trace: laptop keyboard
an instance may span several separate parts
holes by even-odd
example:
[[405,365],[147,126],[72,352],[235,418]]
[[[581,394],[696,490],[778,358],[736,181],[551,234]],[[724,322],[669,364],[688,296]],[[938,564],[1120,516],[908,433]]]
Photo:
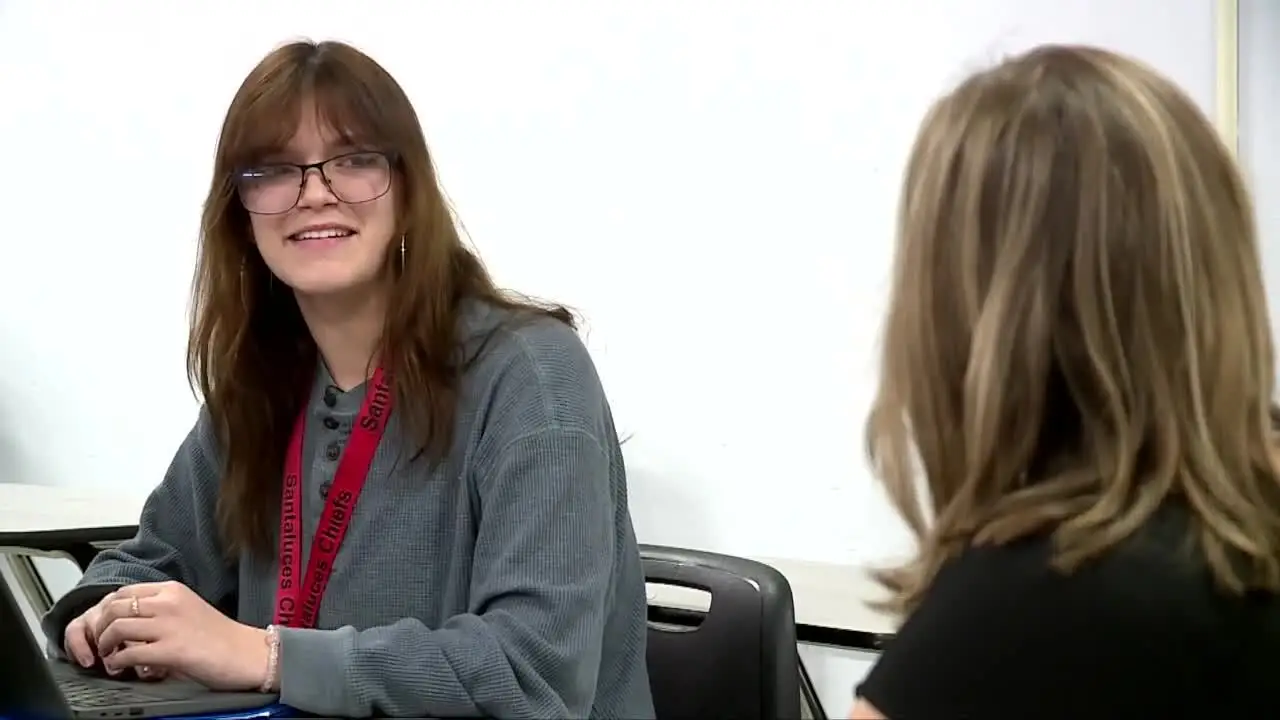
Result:
[[58,684],[69,705],[81,708],[94,708],[121,705],[144,704],[163,699],[140,689],[108,686],[75,678],[61,677]]

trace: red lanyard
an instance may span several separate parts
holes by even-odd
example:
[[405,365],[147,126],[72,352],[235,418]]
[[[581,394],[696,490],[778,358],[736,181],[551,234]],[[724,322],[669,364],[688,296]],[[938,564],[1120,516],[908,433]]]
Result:
[[378,367],[370,381],[363,405],[341,458],[319,522],[308,558],[306,576],[302,577],[302,496],[301,479],[303,440],[307,409],[303,408],[295,424],[285,460],[281,507],[279,575],[274,624],[303,628],[314,628],[320,603],[333,568],[333,564],[366,479],[393,405],[391,387],[382,369]]

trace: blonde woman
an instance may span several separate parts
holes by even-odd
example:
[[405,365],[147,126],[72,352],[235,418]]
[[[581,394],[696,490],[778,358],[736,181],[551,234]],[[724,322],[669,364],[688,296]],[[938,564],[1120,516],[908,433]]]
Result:
[[861,687],[850,718],[1020,720],[1274,716],[1280,663],[1280,472],[1270,414],[1275,368],[1251,201],[1232,158],[1201,111],[1171,81],[1133,60],[1097,48],[1041,47],[972,77],[934,106],[921,128],[905,177],[894,283],[886,328],[881,384],[867,432],[869,453],[894,503],[920,538],[917,557],[881,577],[904,624]]

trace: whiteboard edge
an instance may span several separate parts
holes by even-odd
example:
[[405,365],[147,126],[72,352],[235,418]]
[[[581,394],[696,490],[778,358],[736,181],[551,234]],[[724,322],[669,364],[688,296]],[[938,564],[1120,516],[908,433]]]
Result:
[[1216,0],[1216,78],[1215,97],[1216,123],[1223,140],[1233,155],[1238,153],[1239,145],[1239,0]]

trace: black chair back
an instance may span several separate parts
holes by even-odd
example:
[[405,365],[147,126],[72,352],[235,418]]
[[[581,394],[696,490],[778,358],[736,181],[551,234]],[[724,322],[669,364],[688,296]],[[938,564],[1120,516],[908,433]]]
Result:
[[710,607],[705,611],[651,605],[649,609],[648,666],[658,720],[721,718],[733,720],[793,720],[801,717],[798,656],[792,591],[785,577],[772,567],[751,560],[706,552],[648,545],[640,547],[647,583],[695,589],[710,594]]

